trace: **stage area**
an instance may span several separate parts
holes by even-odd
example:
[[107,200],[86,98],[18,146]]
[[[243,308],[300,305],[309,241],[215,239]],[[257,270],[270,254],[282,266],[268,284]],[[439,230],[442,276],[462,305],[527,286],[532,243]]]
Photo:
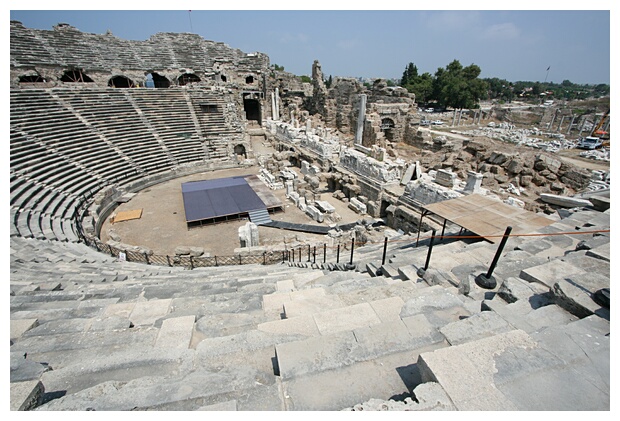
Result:
[[248,216],[250,212],[258,210],[265,210],[274,212],[282,208],[281,202],[267,190],[261,189],[262,182],[254,175],[240,176],[188,182],[181,184],[186,221],[189,227],[240,219]]

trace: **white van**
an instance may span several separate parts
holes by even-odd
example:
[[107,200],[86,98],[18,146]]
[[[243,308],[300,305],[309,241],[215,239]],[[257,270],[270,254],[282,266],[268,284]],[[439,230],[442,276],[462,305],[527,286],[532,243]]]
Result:
[[581,138],[579,142],[577,147],[581,149],[588,149],[590,150],[595,149],[601,146],[602,146],[602,142],[598,137],[594,137],[588,136],[590,137]]

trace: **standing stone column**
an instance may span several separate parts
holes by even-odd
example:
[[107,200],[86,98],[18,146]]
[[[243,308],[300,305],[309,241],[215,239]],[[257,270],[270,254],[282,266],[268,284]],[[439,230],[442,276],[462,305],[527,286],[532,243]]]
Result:
[[357,129],[355,139],[355,144],[362,144],[363,132],[364,123],[365,119],[366,104],[367,96],[366,94],[361,94],[360,97],[359,110],[358,114]]
[[275,120],[273,121],[278,120],[276,113],[276,108],[275,93],[271,93],[272,119]]
[[277,88],[275,88],[275,106],[276,114],[278,121],[280,118],[279,99],[279,89]]

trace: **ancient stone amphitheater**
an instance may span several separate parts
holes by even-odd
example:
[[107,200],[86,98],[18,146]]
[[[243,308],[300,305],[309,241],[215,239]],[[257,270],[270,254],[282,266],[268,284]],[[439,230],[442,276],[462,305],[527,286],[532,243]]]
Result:
[[[467,238],[447,238],[433,246],[432,264],[423,271],[431,241],[424,234],[419,244],[414,234],[393,231],[385,262],[382,243],[359,247],[351,264],[276,263],[188,268],[186,264],[158,265],[121,260],[95,240],[101,225],[122,195],[183,175],[245,165],[238,157],[252,153],[247,133],[263,125],[266,115],[277,116],[269,93],[284,86],[273,75],[265,54],[248,54],[191,34],[158,34],[145,41],[125,41],[110,35],[87,34],[63,23],[48,31],[30,29],[11,21],[10,158],[10,354],[11,410],[214,410],[218,411],[343,410],[590,410],[610,411],[610,211],[600,212],[589,206],[564,210],[553,223],[529,235],[510,237],[493,273],[498,285],[492,289],[480,288],[473,278],[488,271],[499,245]],[[290,87],[289,93],[306,90],[301,84]]]

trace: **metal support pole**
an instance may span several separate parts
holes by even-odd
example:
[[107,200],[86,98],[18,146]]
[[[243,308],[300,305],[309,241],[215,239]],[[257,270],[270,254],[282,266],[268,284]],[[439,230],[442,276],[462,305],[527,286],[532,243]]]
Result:
[[354,248],[355,240],[354,238],[352,239],[351,248],[350,260],[350,264],[351,266],[353,262]]
[[299,261],[301,264],[302,258],[302,249],[300,246],[299,251]]
[[432,251],[433,246],[435,238],[436,230],[433,229],[432,234],[430,241],[429,247],[425,264],[424,269],[425,272],[428,268],[430,262]]
[[389,238],[385,237],[384,242],[383,252],[382,261],[382,265],[384,265],[385,264],[386,256],[387,249],[388,239]]
[[172,265],[170,261],[169,255],[166,255],[168,265],[171,267]]
[[311,258],[311,247],[309,243],[308,245],[308,262],[310,262]]
[[488,289],[492,289],[496,287],[497,281],[493,278],[492,274],[497,264],[506,243],[512,230],[512,226],[508,226],[503,236],[490,267],[486,275],[482,274],[478,275],[475,280],[477,285],[483,288]]
[[[443,239],[447,222],[447,219],[444,219],[444,221],[442,229],[441,237],[440,241],[443,241]],[[435,235],[435,231],[433,229],[433,235]]]
[[193,271],[194,267],[193,256],[190,255],[190,267]]
[[316,246],[314,246],[313,249],[313,263],[316,263]]
[[425,214],[425,210],[421,211],[421,214],[418,225],[418,230],[416,243],[416,247],[418,247],[422,222],[422,220]]
[[145,257],[146,263],[150,265],[150,263],[149,258],[147,253],[145,251],[144,255]]
[[338,244],[337,249],[337,259],[336,263],[339,263],[340,248],[340,244]]
[[323,263],[326,263],[326,245],[324,242],[323,253],[324,251],[323,256]]
[[217,256],[214,256],[215,260],[215,266],[218,266]]

